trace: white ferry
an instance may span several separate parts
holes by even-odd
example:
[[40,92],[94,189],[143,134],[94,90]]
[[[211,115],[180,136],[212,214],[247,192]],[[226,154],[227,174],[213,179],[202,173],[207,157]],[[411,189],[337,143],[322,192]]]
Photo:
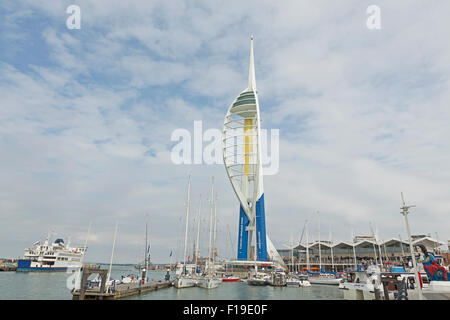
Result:
[[24,259],[18,259],[17,272],[24,272],[33,271],[46,272],[67,271],[69,268],[74,269],[81,268],[82,264],[82,259],[86,251],[87,247],[70,247],[69,245],[65,245],[63,239],[56,239],[54,243],[49,244],[49,237],[48,235],[45,241],[42,245],[39,240],[33,244],[32,247],[24,250]]

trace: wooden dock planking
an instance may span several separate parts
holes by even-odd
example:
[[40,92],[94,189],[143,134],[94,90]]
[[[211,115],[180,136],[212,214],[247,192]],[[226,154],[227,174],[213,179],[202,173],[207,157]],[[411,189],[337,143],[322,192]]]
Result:
[[[170,287],[172,284],[171,282],[155,281],[151,281],[139,286],[139,283],[120,284],[115,286],[115,291],[108,293],[109,292],[101,293],[99,289],[95,290],[86,290],[84,294],[84,300],[114,300],[134,296],[144,294],[148,292],[161,289]],[[77,301],[80,297],[80,293],[78,290],[73,292],[73,299]]]

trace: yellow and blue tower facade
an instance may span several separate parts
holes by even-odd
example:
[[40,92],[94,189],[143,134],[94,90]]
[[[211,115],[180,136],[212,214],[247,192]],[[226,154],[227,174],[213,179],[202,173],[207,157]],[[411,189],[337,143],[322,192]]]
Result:
[[252,36],[250,50],[250,62],[247,88],[241,92],[228,109],[224,122],[222,140],[224,164],[229,178],[236,195],[240,203],[237,260],[255,260],[262,261],[275,260],[283,264],[281,258],[268,237],[266,229],[264,195],[263,184],[263,172],[261,154],[260,112],[259,108],[258,93],[256,87],[253,46],[253,38]]

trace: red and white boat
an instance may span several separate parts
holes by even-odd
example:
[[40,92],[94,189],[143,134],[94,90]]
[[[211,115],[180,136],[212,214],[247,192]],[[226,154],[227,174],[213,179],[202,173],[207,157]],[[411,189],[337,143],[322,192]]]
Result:
[[240,278],[235,276],[229,275],[225,275],[222,279],[223,282],[236,282],[240,280]]

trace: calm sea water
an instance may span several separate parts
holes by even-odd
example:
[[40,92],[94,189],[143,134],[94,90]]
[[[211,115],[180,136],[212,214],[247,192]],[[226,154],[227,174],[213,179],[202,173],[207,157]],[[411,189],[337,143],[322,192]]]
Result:
[[[343,293],[337,286],[315,285],[305,288],[275,287],[268,286],[260,287],[250,286],[241,282],[228,283],[224,282],[219,288],[208,290],[196,287],[192,288],[177,289],[173,287],[150,292],[140,296],[131,297],[126,299],[157,300],[167,300],[171,299],[188,300],[206,300],[210,299],[225,300],[325,300],[343,300]],[[66,285],[69,275],[65,273],[32,273],[0,272],[0,300],[23,299],[66,300],[72,299],[72,295]],[[122,266],[113,266],[112,273],[112,278],[118,279],[131,273],[136,273],[136,269],[132,267]],[[164,279],[165,271],[149,271],[149,278],[156,280]],[[104,269],[108,266],[102,266]]]

